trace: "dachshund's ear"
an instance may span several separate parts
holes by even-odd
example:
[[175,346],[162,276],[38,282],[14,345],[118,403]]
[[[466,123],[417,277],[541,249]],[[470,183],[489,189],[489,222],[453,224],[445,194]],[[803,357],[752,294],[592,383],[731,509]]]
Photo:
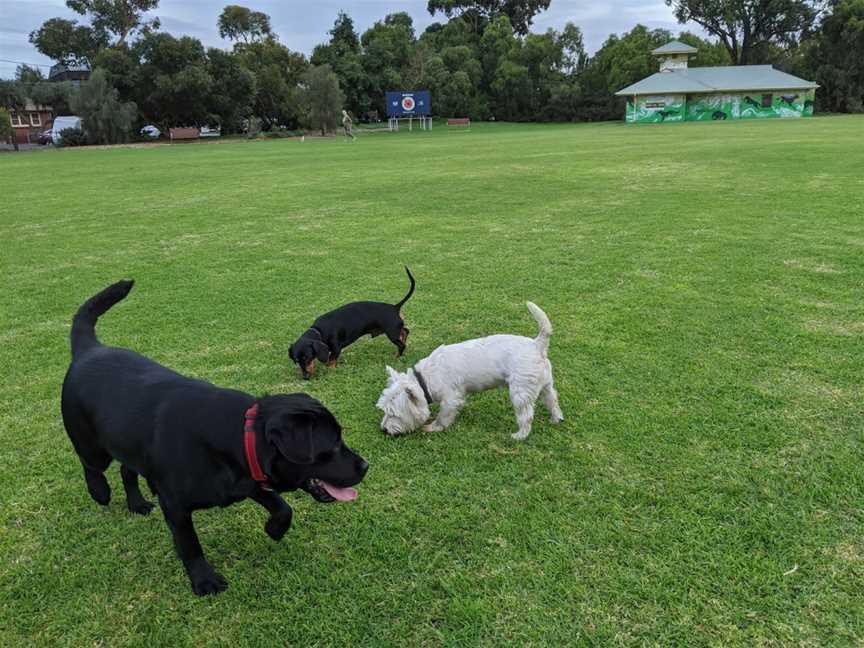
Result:
[[297,361],[295,356],[294,353],[294,345],[292,344],[289,348],[289,357],[293,362]]
[[330,351],[328,347],[325,343],[318,341],[313,341],[313,348],[319,361],[322,363],[328,362],[330,354]]

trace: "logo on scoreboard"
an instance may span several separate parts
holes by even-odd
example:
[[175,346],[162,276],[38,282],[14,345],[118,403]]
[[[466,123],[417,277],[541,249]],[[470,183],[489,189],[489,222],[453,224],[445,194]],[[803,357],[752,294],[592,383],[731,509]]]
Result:
[[385,100],[386,112],[389,117],[410,117],[431,116],[431,100],[429,91],[425,90],[412,90],[408,91],[386,91]]

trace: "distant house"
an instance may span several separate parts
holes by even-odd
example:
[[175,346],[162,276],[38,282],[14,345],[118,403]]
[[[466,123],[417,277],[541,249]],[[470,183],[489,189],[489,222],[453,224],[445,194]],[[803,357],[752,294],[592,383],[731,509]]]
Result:
[[629,123],[646,123],[785,117],[798,118],[812,115],[815,92],[817,84],[774,69],[772,65],[753,65],[688,68],[689,57],[697,53],[698,49],[677,41],[673,41],[652,51],[660,60],[660,71],[614,94],[627,97],[625,121]]
[[89,80],[91,73],[90,67],[86,64],[58,64],[51,67],[49,71],[49,81],[70,81],[75,87],[80,86],[81,82]]
[[40,132],[51,128],[54,115],[50,106],[38,105],[29,100],[23,110],[10,110],[11,123],[14,129],[16,142],[20,144],[37,143],[37,139]]

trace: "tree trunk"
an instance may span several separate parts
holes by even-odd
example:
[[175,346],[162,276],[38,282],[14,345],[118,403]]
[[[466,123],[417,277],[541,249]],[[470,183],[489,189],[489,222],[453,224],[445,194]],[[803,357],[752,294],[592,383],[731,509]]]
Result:
[[752,48],[750,45],[749,41],[745,40],[744,44],[742,46],[741,50],[740,59],[738,63],[740,65],[746,65],[750,64],[752,56]]
[[726,49],[733,66],[738,64],[738,51],[737,42],[734,38],[730,39],[725,34],[721,34],[720,37],[722,43]]
[[751,29],[749,25],[745,25],[742,41],[739,63],[737,64],[742,65],[746,65],[750,63],[752,54],[752,46]]

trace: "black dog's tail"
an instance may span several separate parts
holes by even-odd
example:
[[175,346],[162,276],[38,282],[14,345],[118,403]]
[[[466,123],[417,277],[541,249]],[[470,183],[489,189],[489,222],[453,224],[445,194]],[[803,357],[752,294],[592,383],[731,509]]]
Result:
[[406,272],[410,281],[410,287],[409,291],[403,299],[394,306],[398,309],[407,302],[413,294],[415,289],[415,280],[407,266],[405,266]]
[[73,357],[90,346],[98,342],[95,332],[95,324],[99,317],[120,301],[125,298],[132,288],[135,281],[129,280],[122,280],[106,288],[86,301],[78,310],[73,319],[70,338]]

